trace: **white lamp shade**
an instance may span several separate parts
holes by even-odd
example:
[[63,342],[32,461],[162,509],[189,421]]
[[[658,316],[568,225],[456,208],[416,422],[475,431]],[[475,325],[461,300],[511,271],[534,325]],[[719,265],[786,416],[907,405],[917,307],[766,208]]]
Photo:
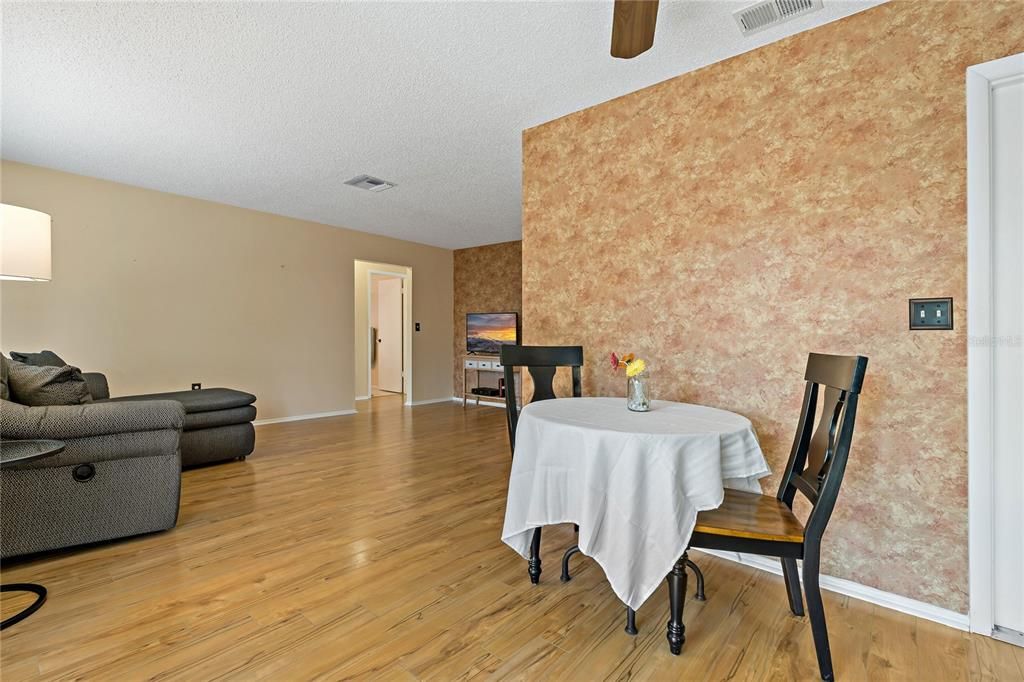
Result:
[[49,215],[38,211],[0,203],[0,279],[28,281],[49,281],[51,277],[51,219]]

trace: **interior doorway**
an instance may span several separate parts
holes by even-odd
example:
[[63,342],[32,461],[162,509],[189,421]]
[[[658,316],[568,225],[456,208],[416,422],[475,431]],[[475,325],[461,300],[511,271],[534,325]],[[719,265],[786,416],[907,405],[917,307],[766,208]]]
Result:
[[1024,646],[1024,517],[1021,495],[1024,490],[1024,419],[1024,279],[1020,265],[1024,258],[1024,112],[1024,53],[970,67],[967,71],[968,191],[968,422],[970,558],[970,621],[972,631]]
[[356,260],[354,265],[355,283],[355,325],[355,381],[354,392],[357,400],[367,400],[378,397],[403,398],[406,404],[411,403],[412,389],[412,269],[402,265]]
[[403,363],[403,314],[404,278],[399,276],[371,273],[369,285],[370,345],[370,393],[371,397],[404,392]]

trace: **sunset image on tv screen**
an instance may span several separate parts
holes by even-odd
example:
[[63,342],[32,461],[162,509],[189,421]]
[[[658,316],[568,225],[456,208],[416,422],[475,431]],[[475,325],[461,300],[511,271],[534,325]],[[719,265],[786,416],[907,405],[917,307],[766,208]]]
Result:
[[475,353],[498,354],[501,345],[516,344],[518,340],[517,335],[517,315],[513,313],[472,313],[467,315],[467,352]]

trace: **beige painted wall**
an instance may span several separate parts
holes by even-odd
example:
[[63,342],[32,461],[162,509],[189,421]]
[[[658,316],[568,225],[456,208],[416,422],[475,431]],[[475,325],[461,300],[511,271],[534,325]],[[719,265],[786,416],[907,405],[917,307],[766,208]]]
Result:
[[[404,265],[361,261],[356,261],[354,269],[354,299],[355,317],[353,346],[354,350],[354,395],[358,398],[368,398],[368,330],[370,322],[369,318],[367,281],[369,273],[373,271],[393,272],[406,275],[409,294],[404,301],[406,317],[410,327],[415,320],[409,319],[428,306],[433,310],[434,301],[421,299],[431,299],[429,292],[423,292],[418,302],[413,286],[413,273],[411,268]],[[410,333],[414,343],[404,345],[405,367],[412,366],[414,371],[412,389],[417,397],[423,395],[415,384],[423,369],[416,370],[416,361],[430,363],[437,351],[431,334],[429,343],[424,335],[426,327],[422,326],[424,330],[418,333],[407,330],[407,339]],[[443,397],[431,395],[427,397],[418,397],[414,400],[430,400]],[[426,324],[421,319],[421,325]],[[410,401],[407,395],[406,402]]]
[[0,345],[5,351],[51,349],[85,370],[105,371],[115,395],[189,388],[192,381],[247,390],[258,395],[259,418],[273,418],[353,409],[354,259],[405,263],[415,269],[417,281],[430,295],[417,298],[413,309],[424,330],[417,334],[413,389],[418,400],[451,396],[452,251],[6,161],[0,167],[1,201],[48,212],[53,218],[53,281],[48,283],[3,282],[0,317]]

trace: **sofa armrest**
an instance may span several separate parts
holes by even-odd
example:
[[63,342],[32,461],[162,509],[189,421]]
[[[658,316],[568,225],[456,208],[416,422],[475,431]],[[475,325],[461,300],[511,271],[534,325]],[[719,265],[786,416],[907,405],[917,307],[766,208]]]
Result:
[[90,403],[71,406],[30,407],[4,400],[0,404],[0,437],[7,439],[51,439],[62,440],[125,433],[164,430],[181,430],[184,422],[185,410],[179,402],[167,400]]
[[94,400],[104,400],[110,398],[109,387],[107,379],[104,374],[97,372],[89,372],[81,374],[86,382],[90,394]]

